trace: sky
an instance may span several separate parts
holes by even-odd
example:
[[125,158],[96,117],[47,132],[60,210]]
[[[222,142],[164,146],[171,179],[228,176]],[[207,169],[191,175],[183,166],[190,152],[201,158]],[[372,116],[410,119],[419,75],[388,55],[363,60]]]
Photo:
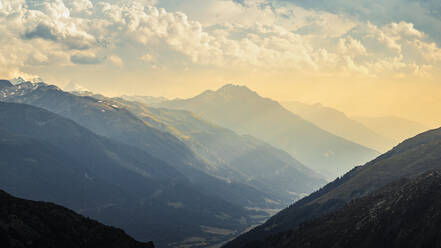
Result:
[[62,87],[71,82],[77,83],[90,90],[112,96],[128,94],[174,97],[190,97],[208,89],[216,89],[227,83],[246,85],[263,95],[278,100],[295,100],[310,103],[320,102],[343,111],[350,115],[366,115],[371,116],[394,115],[416,120],[431,126],[441,126],[441,19],[441,1],[436,0],[231,0],[14,0],[0,0],[0,78],[12,78],[20,76],[27,78],[40,77],[48,82]]

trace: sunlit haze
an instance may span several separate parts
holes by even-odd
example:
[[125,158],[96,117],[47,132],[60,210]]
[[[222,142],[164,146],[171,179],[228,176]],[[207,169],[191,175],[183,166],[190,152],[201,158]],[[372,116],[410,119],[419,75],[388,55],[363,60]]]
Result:
[[0,0],[0,42],[0,76],[4,78],[22,77],[27,78],[40,77],[50,83],[63,87],[72,81],[89,90],[111,96],[129,94],[185,98],[196,95],[208,89],[216,89],[227,83],[246,85],[263,96],[282,101],[293,100],[308,103],[320,103],[340,110],[351,116],[399,116],[423,123],[431,127],[441,126],[441,22],[439,15],[441,10],[437,1],[394,0],[390,1],[355,1],[237,0],[132,0],[128,1],[110,0],[75,1],[49,0]]

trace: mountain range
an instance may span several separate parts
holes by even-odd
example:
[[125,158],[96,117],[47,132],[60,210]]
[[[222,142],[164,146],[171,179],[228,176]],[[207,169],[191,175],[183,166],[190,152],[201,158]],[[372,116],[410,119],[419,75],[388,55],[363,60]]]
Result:
[[141,120],[128,110],[111,102],[101,100],[88,96],[80,96],[65,92],[55,86],[39,83],[25,82],[0,90],[0,100],[8,102],[24,103],[40,107],[72,120],[95,133],[146,151],[159,159],[164,161],[175,168],[184,175],[205,194],[219,197],[236,205],[250,207],[266,207],[265,195],[253,188],[246,185],[227,181],[213,177],[198,169],[206,165],[182,142],[170,133],[160,131]]
[[[359,122],[352,119],[342,112],[332,108],[324,106],[321,104],[315,104],[311,105],[294,101],[282,102],[282,105],[292,112],[311,122],[317,126],[331,133],[344,138],[350,140],[367,147],[372,148],[380,152],[385,152],[392,148],[405,138],[397,140],[379,134],[372,130],[377,130],[377,128],[371,129]],[[417,134],[418,133],[409,133],[411,134],[408,138]]]
[[[4,151],[8,150],[10,155],[4,157],[4,164],[17,164],[17,167],[4,167],[3,175],[14,180],[3,180],[3,188],[16,195],[30,199],[51,201],[68,207],[108,224],[119,226],[139,240],[154,240],[158,246],[182,243],[193,246],[217,243],[229,239],[251,225],[259,223],[276,210],[281,209],[324,184],[323,177],[303,165],[287,153],[253,137],[241,135],[204,120],[191,112],[148,107],[143,104],[119,99],[113,99],[87,92],[85,97],[80,91],[73,94],[44,83],[18,82],[14,85],[4,80],[0,88],[0,100],[11,103],[3,103],[3,119]],[[130,209],[131,217],[121,220],[124,209]],[[56,181],[57,177],[72,179],[65,182]],[[37,163],[37,167],[26,167],[31,162]],[[49,194],[51,188],[61,189]],[[67,182],[73,186],[67,191]],[[19,146],[10,146],[15,141]],[[51,157],[52,152],[58,155]],[[178,214],[176,218],[169,217]]]
[[255,92],[244,86],[226,85],[216,91],[206,91],[199,95],[189,99],[177,99],[164,102],[159,104],[160,107],[188,110],[223,127],[229,128],[241,134],[251,135],[289,153],[302,163],[329,178],[334,178],[343,174],[355,166],[365,163],[380,153],[376,151],[332,134],[322,129],[284,108],[278,102],[260,96]]
[[[0,103],[0,145],[2,153],[0,160],[0,187],[10,193],[27,199],[48,201],[63,205],[85,215],[101,221],[106,224],[122,228],[137,239],[145,241],[154,240],[160,247],[175,242],[181,242],[191,237],[198,237],[205,242],[219,242],[253,223],[249,216],[256,213],[234,205],[216,197],[204,194],[184,176],[174,168],[145,152],[134,147],[99,136],[70,120],[42,109],[27,105],[11,103]],[[223,234],[215,233],[210,229],[223,229]]]
[[168,100],[167,98],[161,97],[146,96],[130,95],[122,95],[121,98],[128,101],[138,102],[143,104],[152,105],[161,103]]
[[328,184],[324,187],[308,196],[296,202],[289,207],[283,210],[271,218],[262,225],[257,227],[249,232],[242,235],[226,245],[224,247],[245,247],[251,244],[257,245],[266,238],[281,232],[286,232],[297,228],[301,224],[339,209],[352,200],[358,198],[366,196],[375,191],[388,184],[404,178],[412,178],[431,170],[437,170],[441,169],[441,128],[425,132],[403,142],[391,150],[366,164],[355,168],[341,177]]
[[16,198],[0,190],[0,241],[2,247],[17,248],[25,247],[42,248],[57,248],[59,247],[72,248],[82,247],[87,248],[106,247],[111,248],[154,248],[153,242],[145,243],[138,242],[127,235],[123,230],[107,226],[77,214],[69,209],[50,203],[33,201]]
[[372,130],[374,130],[382,136],[386,137],[395,142],[400,142],[430,129],[426,126],[420,123],[402,118],[393,116],[372,117],[354,116],[353,119],[367,127]]
[[206,167],[199,168],[208,174],[231,181],[250,185],[269,196],[267,200],[278,201],[288,204],[304,195],[308,194],[326,183],[322,176],[309,169],[293,158],[287,153],[253,137],[244,135],[239,135],[229,129],[223,128],[201,118],[197,115],[187,111],[148,107],[142,103],[125,101],[121,99],[105,99],[126,108],[148,124],[161,130],[172,134],[177,137],[189,147],[205,162]]
[[[14,195],[32,200],[47,201],[62,205],[105,224],[121,228],[138,240],[145,241],[154,240],[158,247],[217,247],[231,239],[224,247],[322,247],[327,244],[336,247],[349,247],[361,242],[367,246],[384,247],[397,247],[401,244],[421,246],[431,241],[437,225],[416,218],[437,218],[437,212],[432,210],[437,203],[430,193],[441,184],[441,172],[428,172],[441,169],[441,128],[425,132],[403,142],[374,159],[379,153],[367,146],[385,149],[393,145],[394,139],[382,132],[371,131],[375,121],[368,125],[352,119],[339,111],[321,106],[296,103],[285,104],[289,110],[273,100],[263,97],[243,86],[227,85],[216,91],[207,91],[193,98],[172,100],[128,97],[111,98],[85,91],[67,92],[39,80],[34,82],[0,80],[0,188]],[[21,233],[17,240],[9,234],[0,237],[8,242],[37,241],[39,237]],[[405,128],[398,130],[395,136],[416,132],[418,126],[404,123]],[[32,234],[36,227],[27,214],[19,231],[30,228]],[[124,235],[116,237],[135,245],[144,245]],[[43,229],[49,237],[55,230],[46,223]],[[264,222],[273,212],[292,204]],[[9,196],[0,191],[0,199],[14,199]],[[67,228],[69,234],[81,239],[85,233],[72,234]],[[318,190],[327,180],[342,175]],[[404,228],[397,228],[400,223],[412,223]],[[401,231],[416,234],[410,238]],[[37,223],[42,222],[38,217],[32,217]],[[0,228],[12,225],[7,221]],[[370,160],[366,165],[356,166]]]

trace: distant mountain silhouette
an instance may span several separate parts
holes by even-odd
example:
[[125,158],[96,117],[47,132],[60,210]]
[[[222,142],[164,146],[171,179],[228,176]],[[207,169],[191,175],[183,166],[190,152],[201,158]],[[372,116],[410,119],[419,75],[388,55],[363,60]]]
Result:
[[[149,107],[141,103],[127,101],[120,99],[106,99],[126,108],[148,124],[159,129],[173,134],[186,144],[199,156],[205,161],[206,167],[201,167],[200,169],[213,176],[250,185],[265,193],[268,203],[276,201],[282,202],[281,206],[286,206],[293,201],[315,190],[326,183],[322,176],[305,167],[287,153],[251,136],[239,135],[228,129],[220,127],[215,124],[202,119],[198,116],[188,111]],[[267,204],[275,208],[274,204]]]
[[389,183],[405,178],[412,178],[428,171],[441,169],[441,127],[418,135],[401,143],[393,149],[363,166],[358,167],[347,173],[342,177],[335,180],[319,190],[288,207],[271,218],[264,224],[237,238],[224,247],[242,247],[251,242],[262,240],[277,233],[284,232],[295,229],[300,224],[341,208],[347,203],[354,199],[365,196],[384,186]]
[[[253,223],[248,216],[256,213],[231,204],[213,195],[209,196],[204,194],[182,174],[164,162],[137,148],[99,136],[70,120],[45,110],[28,105],[0,102],[0,188],[15,195],[29,199],[49,201],[66,206],[80,213],[98,220],[106,224],[122,228],[139,240],[153,240],[161,247],[193,237],[200,237],[198,242],[213,243],[220,242],[231,237],[235,232],[240,231]],[[210,228],[219,228],[224,230],[224,234],[209,232]]]
[[358,116],[352,118],[369,128],[375,131],[381,135],[390,139],[396,142],[399,142],[414,136],[422,132],[429,130],[429,128],[424,125],[420,123],[402,118],[392,116],[376,117],[362,117]]
[[410,180],[403,179],[388,185],[366,196],[353,201],[340,210],[302,225],[296,230],[272,236],[260,244],[248,244],[246,248],[315,248],[330,247],[351,248],[355,247],[362,248],[410,248],[439,247],[441,243],[441,172],[434,170]]
[[161,97],[144,96],[134,95],[124,95],[120,97],[128,101],[134,101],[149,105],[152,105],[161,103],[168,100],[167,98]]
[[[349,140],[367,147],[369,147],[381,152],[385,152],[399,143],[402,139],[396,141],[385,137],[368,128],[359,122],[356,121],[349,118],[346,114],[335,109],[318,104],[311,105],[293,101],[288,102],[282,102],[283,106],[292,112],[311,122],[321,128],[331,133]],[[416,134],[415,132],[412,136]]]
[[216,91],[208,91],[189,99],[168,101],[159,105],[163,107],[188,110],[200,115],[204,118],[242,134],[248,134],[265,141],[288,152],[295,158],[309,167],[331,178],[341,175],[355,166],[368,161],[378,155],[376,151],[334,135],[321,129],[284,108],[277,102],[260,96],[255,92],[244,86],[226,85]]
[[16,198],[0,190],[0,243],[2,247],[13,248],[27,247],[40,248],[79,248],[77,247],[90,248],[104,247],[111,248],[154,248],[153,242],[145,243],[138,242],[127,235],[120,229],[107,226],[93,220],[84,217],[66,208],[50,203],[33,201]]

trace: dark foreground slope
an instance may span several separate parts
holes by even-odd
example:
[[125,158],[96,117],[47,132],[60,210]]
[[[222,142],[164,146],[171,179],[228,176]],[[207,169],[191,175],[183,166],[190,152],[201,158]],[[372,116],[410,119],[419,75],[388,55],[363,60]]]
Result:
[[302,225],[296,230],[273,236],[259,244],[250,244],[246,247],[261,248],[319,248],[323,247],[336,248],[350,248],[354,247],[363,248],[375,247],[380,248],[398,248],[441,247],[441,171],[432,171],[413,179],[403,179],[388,185],[365,197],[356,199],[340,210]]
[[413,177],[431,170],[437,170],[441,169],[441,128],[423,133],[405,141],[390,151],[363,166],[358,167],[347,173],[342,177],[330,183],[316,192],[295,203],[274,216],[265,223],[247,233],[240,236],[225,246],[228,247],[243,247],[248,243],[264,239],[274,234],[291,230],[296,228],[299,224],[341,208],[347,203],[356,198],[362,197],[367,195],[390,183],[403,178]]
[[0,190],[0,241],[1,247],[10,248],[32,247],[35,248],[60,248],[58,247],[70,248],[154,248],[153,243],[144,243],[138,242],[126,234],[122,230],[104,225],[98,222],[79,215],[72,211],[63,207],[50,203],[32,201],[16,198]]

